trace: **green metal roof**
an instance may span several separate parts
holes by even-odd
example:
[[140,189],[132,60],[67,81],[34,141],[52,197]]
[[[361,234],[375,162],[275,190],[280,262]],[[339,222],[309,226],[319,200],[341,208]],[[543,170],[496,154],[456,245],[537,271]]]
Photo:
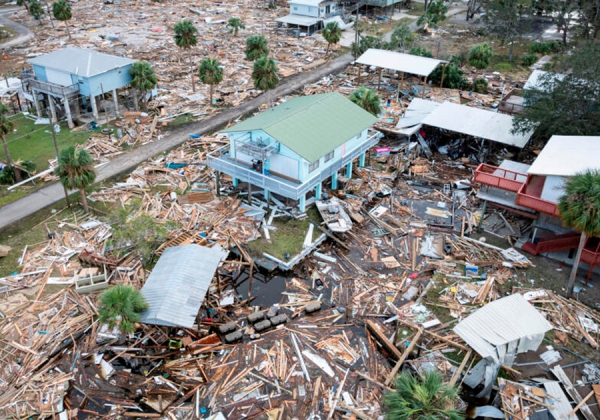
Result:
[[339,93],[338,92],[293,98],[280,105],[244,121],[223,131],[225,133],[246,132],[256,130],[262,130],[281,143],[308,161],[312,163],[371,126],[377,121],[376,117],[361,108]]

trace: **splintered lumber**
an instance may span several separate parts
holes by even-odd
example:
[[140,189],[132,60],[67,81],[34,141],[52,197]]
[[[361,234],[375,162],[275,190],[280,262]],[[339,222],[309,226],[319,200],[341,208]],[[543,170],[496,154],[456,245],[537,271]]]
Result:
[[410,354],[415,346],[417,344],[423,333],[423,329],[419,327],[419,328],[413,339],[400,358],[388,376],[385,383],[386,385],[390,385],[399,370],[404,362]]
[[596,416],[592,412],[590,408],[586,405],[579,406],[579,402],[580,403],[585,401],[581,396],[573,384],[560,365],[558,365],[551,369],[556,378],[561,381],[565,389],[571,398],[578,403],[579,409],[584,416],[588,420],[595,420]]
[[332,233],[325,229],[320,225],[312,220],[310,220],[310,224],[311,223],[315,226],[322,232],[328,236],[330,238],[337,244],[343,248],[349,251],[350,249],[348,246],[341,241]]
[[472,352],[471,348],[465,356],[462,361],[460,365],[453,375],[449,383],[452,387],[456,383],[461,373],[464,369],[467,363],[471,356]]
[[375,322],[370,320],[366,320],[366,324],[368,329],[383,346],[395,356],[398,360],[402,358],[402,352],[388,339]]
[[583,335],[593,348],[598,348],[598,344],[588,333],[585,329],[581,327],[578,321],[574,318],[569,309],[554,293],[548,290],[548,293],[551,298],[553,298],[556,303],[561,311],[563,313],[567,316],[572,323]]
[[569,417],[574,414],[595,394],[595,391],[592,390],[583,400],[579,402],[575,408],[566,416]]
[[179,196],[178,201],[181,205],[188,204],[199,203],[199,204],[211,202],[214,198],[212,192],[207,191],[205,192],[191,192],[185,195]]
[[0,245],[0,257],[6,257],[11,250],[12,248],[9,246],[4,245]]

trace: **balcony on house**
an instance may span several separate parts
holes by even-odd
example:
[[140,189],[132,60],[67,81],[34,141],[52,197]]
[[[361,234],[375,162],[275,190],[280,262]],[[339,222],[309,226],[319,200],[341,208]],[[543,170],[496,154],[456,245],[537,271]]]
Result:
[[79,85],[76,83],[69,86],[64,86],[50,82],[42,81],[36,78],[35,74],[30,70],[21,72],[21,79],[24,84],[28,84],[30,88],[35,89],[38,91],[54,96],[67,97],[67,98],[75,96],[79,93]]
[[[309,191],[313,189],[315,185],[328,179],[333,173],[338,171],[372,147],[378,143],[380,136],[380,132],[370,132],[367,141],[352,150],[347,152],[345,156],[333,162],[309,179],[303,182],[295,181],[282,177],[270,172],[260,172],[243,162],[238,161],[231,157],[229,150],[229,146],[225,146],[213,152],[207,154],[207,164],[211,167],[241,181],[250,183],[255,186],[268,190],[273,193],[294,199],[298,199]],[[236,147],[240,146],[236,142]]]
[[556,202],[549,201],[541,198],[546,176],[530,175],[527,182],[523,184],[517,193],[516,204],[520,206],[525,207],[553,216],[559,217],[558,208]]
[[528,179],[526,174],[486,164],[480,164],[476,170],[474,180],[479,183],[489,186],[494,187],[513,192],[518,192]]
[[268,157],[272,155],[277,153],[279,149],[279,143],[275,142],[264,142],[261,140],[256,141],[252,141],[249,134],[246,136],[244,136],[235,140],[235,149],[240,152],[253,157],[259,160],[265,161]]

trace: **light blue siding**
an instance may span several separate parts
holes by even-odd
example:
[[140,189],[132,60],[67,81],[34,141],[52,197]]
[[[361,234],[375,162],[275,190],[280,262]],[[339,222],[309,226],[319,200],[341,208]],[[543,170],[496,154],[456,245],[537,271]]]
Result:
[[[84,96],[97,95],[127,86],[131,81],[130,69],[132,64],[120,68],[116,68],[107,72],[89,78],[76,75],[72,73],[65,73],[65,76],[70,77],[73,84],[78,83],[80,93]],[[44,82],[56,83],[56,80],[48,80],[48,75],[45,67],[37,65],[33,65],[34,72],[37,79]],[[56,70],[52,71],[56,74]]]
[[47,79],[46,69],[43,67],[35,65],[31,66],[33,67],[34,73],[37,79],[39,79],[41,81],[45,82],[49,81]]
[[[261,130],[254,130],[250,132],[245,132],[229,133],[230,138],[229,153],[232,159],[240,159],[243,161],[248,159],[241,159],[243,155],[236,156],[235,144],[236,140],[258,142],[259,140],[264,144],[268,144],[277,143],[279,148],[277,154],[296,161],[298,166],[296,179],[302,183],[309,180],[322,171],[337,163],[343,158],[365,142],[367,138],[368,131],[366,130],[349,140],[344,144],[338,147],[334,151],[333,157],[325,163],[324,156],[320,157],[319,162],[319,167],[309,173],[309,168],[311,164],[286,146],[277,142],[278,141]],[[270,170],[270,163],[269,160],[263,164],[265,169]]]
[[319,17],[319,7],[292,3],[291,2],[290,7],[291,14],[306,16],[315,17]]
[[80,93],[87,96],[92,95],[96,96],[102,94],[102,92],[107,92],[127,86],[131,81],[130,68],[131,70],[132,65],[128,65],[120,68],[116,68],[112,70],[93,77],[89,79],[84,79],[84,84],[80,86]]

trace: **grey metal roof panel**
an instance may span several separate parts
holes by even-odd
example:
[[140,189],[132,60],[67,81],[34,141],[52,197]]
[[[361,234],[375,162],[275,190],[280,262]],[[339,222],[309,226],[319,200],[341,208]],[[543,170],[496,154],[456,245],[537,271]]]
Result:
[[519,341],[519,347],[518,352],[526,351],[530,348],[520,348],[523,346],[527,347],[527,342],[522,340],[538,337],[553,328],[544,317],[520,294],[515,294],[492,302],[474,312],[455,326],[454,330],[461,338],[484,358],[488,357],[497,358],[496,347],[512,342]]
[[547,394],[553,397],[545,399],[545,403],[551,406],[550,412],[555,419],[568,420],[578,420],[577,416],[573,414],[569,415],[572,409],[569,399],[563,391],[558,381],[550,381],[542,383],[545,389]]
[[177,326],[192,328],[196,318],[220,261],[227,256],[227,252],[216,244],[211,248],[193,244],[189,245],[166,248],[141,290],[148,304],[149,308],[140,315],[143,323],[167,326]]
[[123,67],[136,62],[137,60],[110,55],[89,49],[75,48],[67,48],[65,49],[56,51],[30,59],[28,63],[66,72],[84,77],[90,77],[107,72],[116,68]]
[[391,51],[371,48],[361,55],[355,62],[366,65],[389,69],[402,72],[423,76],[429,76],[440,63],[447,63],[447,61]]
[[600,136],[565,136],[553,135],[544,147],[539,155],[528,170],[528,174],[563,176],[568,177],[587,170],[595,170],[600,169],[600,164],[598,157],[600,154]]
[[445,102],[436,108],[422,120],[422,124],[472,136],[522,148],[526,145],[533,132],[532,130],[525,134],[516,133],[512,133],[513,117],[508,115],[464,105],[455,104],[450,102]]

